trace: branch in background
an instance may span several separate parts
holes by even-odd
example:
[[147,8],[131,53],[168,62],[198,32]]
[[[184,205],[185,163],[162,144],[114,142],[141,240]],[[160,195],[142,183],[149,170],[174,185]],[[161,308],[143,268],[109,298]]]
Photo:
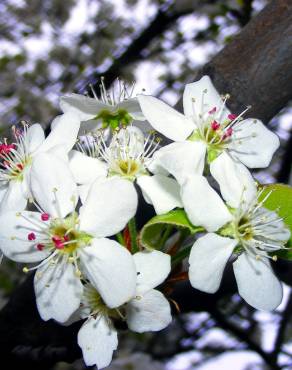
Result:
[[[118,57],[114,60],[112,65],[107,70],[102,73],[96,72],[89,78],[85,85],[87,87],[90,83],[96,91],[99,91],[100,78],[103,76],[106,87],[110,86],[116,78],[122,74],[122,70],[133,63],[138,61],[144,59],[143,51],[149,46],[151,42],[162,34],[175,22],[181,17],[195,11],[195,9],[188,8],[180,11],[172,11],[171,8],[172,3],[168,6],[162,6],[158,11],[155,17],[147,27],[141,32],[139,36],[135,38],[126,50]],[[216,0],[205,0],[200,2],[199,6],[216,2]],[[92,91],[87,91],[90,96]]]
[[284,154],[282,158],[281,165],[277,177],[277,182],[284,183],[288,183],[290,178],[291,169],[292,153],[292,131],[290,131],[289,136],[289,138],[286,143],[284,150]]
[[253,106],[246,116],[255,117],[267,122],[278,113],[285,106],[292,97],[291,87],[292,83],[292,4],[291,0],[273,0],[255,17],[241,31],[230,43],[197,73],[191,81],[198,79],[205,74],[211,77],[218,91],[231,94],[230,107],[235,113],[239,113],[249,105]]

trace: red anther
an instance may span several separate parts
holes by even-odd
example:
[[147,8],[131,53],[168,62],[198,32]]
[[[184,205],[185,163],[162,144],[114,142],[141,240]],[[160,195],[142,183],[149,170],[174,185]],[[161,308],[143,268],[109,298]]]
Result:
[[232,121],[236,119],[237,117],[237,115],[235,114],[229,114],[228,117],[228,119]]
[[232,135],[233,131],[233,130],[231,127],[227,129],[226,133],[227,137],[230,137]]
[[36,237],[35,233],[32,232],[27,235],[29,236],[27,236],[29,241],[32,241],[36,239]]
[[58,236],[54,236],[53,235],[52,240],[54,244],[57,249],[63,249],[64,247],[64,243],[62,239]]
[[42,244],[37,244],[37,248],[40,252],[41,251],[43,250],[45,246]]
[[1,144],[0,147],[0,154],[8,154],[11,150],[16,148],[15,144]]
[[220,124],[216,121],[214,120],[211,124],[211,126],[212,130],[216,131],[217,130],[220,128]]
[[48,221],[50,217],[49,214],[45,213],[41,214],[41,217],[42,221]]
[[217,108],[215,107],[214,107],[207,113],[212,114],[214,114],[216,112]]
[[69,241],[70,239],[71,238],[67,235],[63,235],[65,236],[63,238],[65,242]]
[[17,166],[17,168],[22,171],[24,167],[23,164],[19,163],[15,165]]

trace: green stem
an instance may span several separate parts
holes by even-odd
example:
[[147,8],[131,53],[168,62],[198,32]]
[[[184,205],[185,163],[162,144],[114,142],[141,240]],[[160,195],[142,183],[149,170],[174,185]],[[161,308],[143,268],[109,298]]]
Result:
[[171,233],[173,229],[173,226],[171,225],[167,225],[167,226],[163,234],[159,243],[159,245],[157,249],[161,249],[163,248]]
[[193,245],[190,245],[181,250],[171,258],[172,265],[175,265],[179,263],[185,259],[185,258],[189,256],[191,249]]
[[119,243],[124,246],[125,246],[125,241],[123,236],[121,232],[120,232],[116,234],[116,238]]
[[131,245],[131,249],[133,254],[137,252],[139,252],[139,247],[137,241],[137,234],[136,223],[135,218],[133,218],[128,222],[129,234],[130,232]]

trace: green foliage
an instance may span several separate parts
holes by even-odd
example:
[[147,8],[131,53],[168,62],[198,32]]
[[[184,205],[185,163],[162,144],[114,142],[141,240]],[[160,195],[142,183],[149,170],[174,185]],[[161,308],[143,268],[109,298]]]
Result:
[[141,231],[140,236],[140,242],[142,246],[148,249],[159,249],[163,248],[166,241],[173,229],[180,230],[184,230],[187,234],[191,234],[191,235],[203,230],[203,228],[192,225],[183,209],[177,209],[162,215],[158,215],[154,217],[149,221],[144,226]]
[[[289,228],[292,235],[292,187],[282,184],[274,184],[265,186],[263,193],[261,195],[260,200],[263,200],[270,192],[269,196],[264,203],[264,207],[270,210],[278,212],[278,214]],[[292,238],[289,239],[288,245],[289,249],[283,250],[276,253],[279,257],[290,260],[292,260]]]

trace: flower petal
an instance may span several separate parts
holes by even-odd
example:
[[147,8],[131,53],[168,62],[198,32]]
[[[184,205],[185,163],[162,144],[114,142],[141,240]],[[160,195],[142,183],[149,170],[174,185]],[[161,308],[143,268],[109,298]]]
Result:
[[98,237],[111,236],[122,230],[130,219],[135,215],[137,207],[137,194],[133,184],[129,181],[116,177],[103,180],[99,179],[93,183],[83,206],[80,210],[80,229]]
[[191,285],[195,288],[208,293],[215,293],[219,288],[226,263],[230,257],[237,243],[237,240],[219,236],[213,233],[209,233],[196,241],[193,246],[190,254],[189,261],[190,266],[189,271],[189,277]]
[[120,306],[131,299],[135,295],[136,285],[136,270],[133,257],[128,251],[127,249],[115,241],[104,238],[99,239],[93,239],[91,246],[84,248],[80,254],[81,261],[83,270],[93,286],[96,288],[102,297],[106,305],[111,308]]
[[68,112],[72,112],[77,116],[80,121],[86,121],[96,117],[101,110],[111,110],[112,107],[94,98],[90,98],[82,95],[76,94],[68,94],[60,98],[60,107],[64,113]]
[[153,251],[149,252],[145,251],[143,252],[139,252],[134,254],[134,259],[136,267],[137,273],[137,294],[143,294],[152,289],[163,283],[169,274],[171,269],[171,262],[170,255],[159,251]]
[[178,112],[162,101],[152,96],[143,95],[139,95],[138,100],[142,109],[142,111],[146,118],[153,127],[156,130],[168,138],[175,141],[179,141],[184,140],[194,131],[195,127],[193,123],[182,114]]
[[205,177],[197,175],[193,175],[181,186],[181,195],[185,210],[191,222],[197,226],[202,226],[208,230],[206,231],[215,231],[228,222],[232,220],[232,216],[219,196],[210,186]]
[[274,274],[269,262],[267,258],[257,260],[246,253],[242,253],[233,264],[234,272],[238,287],[239,294],[245,301],[256,309],[265,310],[273,310],[277,308],[282,301],[283,291],[281,283]]
[[25,137],[26,143],[29,153],[31,153],[38,149],[39,146],[44,142],[45,138],[44,130],[43,129],[40,124],[33,124],[32,126],[28,127],[26,136]]
[[156,214],[161,214],[166,213],[171,210],[177,207],[182,207],[182,203],[180,197],[180,188],[178,184],[174,179],[161,175],[156,175],[152,176],[141,176],[137,179],[137,183],[140,187],[146,202],[153,205],[155,210]]
[[270,163],[273,155],[278,148],[280,144],[278,136],[265,127],[263,123],[256,119],[247,119],[242,121],[234,127],[232,138],[229,148],[230,152],[233,157],[238,159],[249,168],[266,168]]
[[140,297],[135,298],[128,303],[126,307],[126,318],[129,329],[136,332],[141,333],[148,331],[159,331],[163,329],[169,325],[172,320],[170,307],[169,303],[162,293],[156,290],[152,289],[144,295]]
[[[222,105],[222,99],[217,91],[214,86],[209,76],[203,76],[200,80],[186,85],[183,96],[183,100],[184,112],[186,116],[193,116],[198,117],[199,114],[203,115],[207,113],[215,107],[217,108],[214,118],[219,121],[224,121],[230,112],[225,106],[220,115],[220,108]],[[203,98],[203,104],[202,101],[202,96]]]
[[[42,229],[43,225],[41,221],[41,214],[37,212],[22,211],[21,213],[13,211],[0,214],[0,248],[5,256],[16,262],[24,262],[28,263],[41,261],[51,253],[46,250],[39,251],[36,246],[39,238],[43,240],[44,236]],[[33,232],[36,236],[36,240],[32,241],[28,241],[28,233]]]
[[206,144],[200,141],[193,142],[191,141],[186,141],[184,142],[178,142],[170,144],[160,149],[155,153],[153,157],[156,162],[156,166],[158,164],[165,169],[176,178],[177,181],[181,184],[185,181],[188,176],[195,174],[202,175],[204,167],[205,162]]
[[27,185],[25,179],[24,181],[16,180],[10,180],[9,183],[8,187],[2,198],[0,205],[0,213],[14,210],[15,211],[21,211],[25,209],[27,204],[28,195],[28,189],[26,185]]
[[36,155],[33,162],[31,170],[31,188],[33,196],[42,209],[53,217],[58,217],[62,218],[74,211],[78,199],[77,186],[67,163],[51,154],[45,153],[41,153]]
[[132,98],[123,101],[119,104],[119,108],[121,109],[125,109],[132,117],[134,120],[141,121],[145,121],[146,119],[142,112],[140,105],[137,98]]
[[92,183],[96,178],[101,177],[106,177],[107,173],[107,167],[105,163],[98,159],[90,157],[76,150],[72,150],[69,154],[69,162],[70,168],[74,176],[75,180],[79,184],[85,184]]
[[80,122],[78,118],[75,114],[69,112],[57,117],[55,120],[57,122],[52,121],[52,129],[50,133],[41,146],[40,145],[37,152],[42,152],[47,151],[57,146],[61,145],[67,153],[72,149],[76,142],[80,126]]
[[220,191],[223,197],[228,204],[230,206],[234,208],[242,207],[245,202],[247,206],[256,198],[257,188],[254,180],[247,168],[236,160],[232,159],[225,151],[221,155],[211,162],[210,167],[210,171],[212,175],[218,183],[220,187]]
[[111,362],[114,350],[116,350],[118,345],[118,340],[117,333],[112,323],[109,323],[109,318],[102,316],[97,316],[96,318],[90,317],[82,326],[78,333],[78,345],[81,347],[84,361],[87,366],[91,366],[96,365],[98,369],[106,368]]
[[67,261],[67,256],[63,256],[61,261],[59,260],[55,264],[47,263],[38,269],[34,278],[34,283],[36,299],[38,310],[42,319],[46,321],[52,319],[62,323],[67,321],[71,316],[79,307],[83,291],[83,286],[79,279],[75,274],[75,266]]
[[92,183],[84,185],[82,185],[78,186],[78,193],[82,204],[84,204],[85,203],[91,187],[92,185]]

